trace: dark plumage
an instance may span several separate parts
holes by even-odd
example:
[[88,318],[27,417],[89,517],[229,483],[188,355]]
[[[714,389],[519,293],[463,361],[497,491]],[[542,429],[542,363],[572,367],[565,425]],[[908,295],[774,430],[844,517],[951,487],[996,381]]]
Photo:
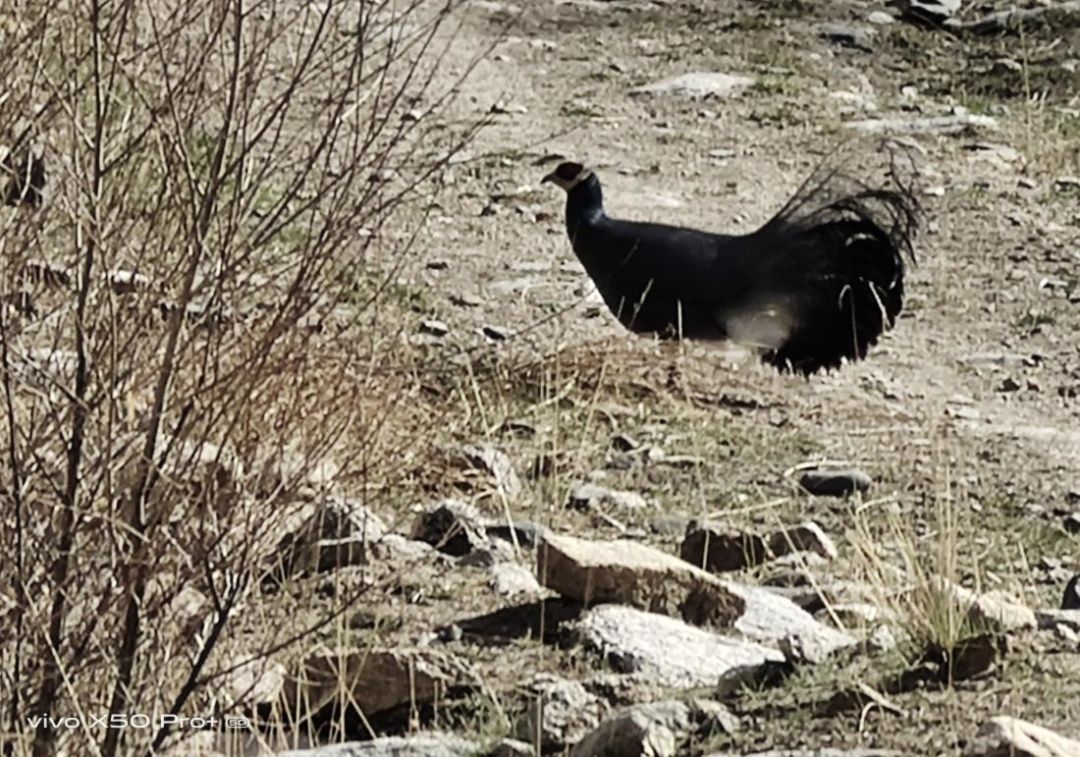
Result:
[[914,259],[913,241],[917,226],[918,205],[911,191],[894,177],[890,188],[872,189],[833,170],[819,170],[771,220],[750,235],[727,235],[651,223],[616,220],[604,214],[600,180],[580,163],[564,163],[543,179],[567,190],[566,225],[573,249],[613,314],[632,332],[696,339],[729,339],[762,348],[764,363],[806,375],[864,357],[883,331],[892,327],[902,307],[906,255]]

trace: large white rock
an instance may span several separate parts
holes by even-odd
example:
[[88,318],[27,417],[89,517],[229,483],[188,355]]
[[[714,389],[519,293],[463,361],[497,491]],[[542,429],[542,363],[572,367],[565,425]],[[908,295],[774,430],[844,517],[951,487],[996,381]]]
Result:
[[692,626],[677,619],[620,605],[606,604],[588,610],[574,626],[581,639],[596,649],[623,672],[636,674],[660,686],[679,688],[711,687],[734,677],[749,676],[768,661],[783,662],[784,656],[776,649],[751,641]]

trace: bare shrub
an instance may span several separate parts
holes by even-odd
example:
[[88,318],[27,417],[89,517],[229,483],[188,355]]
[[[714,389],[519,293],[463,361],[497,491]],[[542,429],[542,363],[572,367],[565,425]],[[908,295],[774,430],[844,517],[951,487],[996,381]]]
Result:
[[[219,699],[213,689],[236,662],[221,652],[226,631],[277,551],[282,530],[337,484],[392,476],[401,439],[385,432],[388,419],[415,390],[387,291],[412,247],[443,169],[478,127],[438,119],[454,88],[440,67],[452,38],[453,0],[326,2],[208,0],[185,3],[89,2],[19,3],[0,23],[0,73],[10,85],[0,99],[0,139],[12,157],[2,178],[14,201],[0,207],[0,437],[3,441],[0,524],[0,690],[8,692],[3,717],[13,753],[142,753],[164,744],[169,728],[123,729],[89,725],[90,717],[210,713]],[[300,640],[312,627],[275,627],[252,640],[249,659]],[[52,728],[47,717],[83,716],[84,728]],[[17,201],[42,187],[29,170],[44,174],[44,200]]]

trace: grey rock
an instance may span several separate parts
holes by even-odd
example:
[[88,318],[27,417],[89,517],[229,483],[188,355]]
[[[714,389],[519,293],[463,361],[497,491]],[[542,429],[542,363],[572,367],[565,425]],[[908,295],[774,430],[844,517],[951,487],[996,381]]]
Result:
[[954,585],[951,590],[956,601],[963,607],[967,607],[968,618],[975,627],[1001,633],[1037,628],[1037,620],[1034,612],[1003,592],[995,591],[978,594]]
[[575,509],[584,510],[617,511],[630,512],[647,508],[648,504],[644,497],[634,492],[615,490],[594,484],[579,484],[572,489],[569,496],[568,506]]
[[741,726],[739,717],[734,714],[722,703],[706,699],[696,698],[691,701],[694,717],[698,727],[698,734],[706,736],[714,734],[733,734],[739,731]]
[[586,690],[581,683],[549,675],[542,675],[530,685],[534,698],[524,715],[517,721],[516,734],[518,738],[534,743],[537,734],[543,750],[556,750],[577,742],[596,726],[606,713],[607,707],[603,701]]
[[733,529],[717,524],[692,522],[687,528],[685,536],[680,547],[680,558],[711,573],[734,571],[761,564],[767,557],[765,540],[757,535]]
[[813,470],[804,472],[799,480],[800,486],[808,492],[817,496],[827,496],[842,497],[857,492],[865,492],[872,486],[872,479],[861,470],[851,469],[849,470]]
[[364,504],[358,501],[345,498],[334,497],[325,500],[313,519],[313,524],[320,539],[339,539],[353,537],[373,542],[380,540],[387,532],[387,527],[380,517]]
[[768,662],[781,662],[784,658],[778,650],[755,642],[688,625],[680,620],[619,605],[608,604],[595,607],[585,613],[572,627],[577,636],[590,647],[596,650],[621,672],[636,674],[656,685],[678,688],[717,686],[722,682],[751,675]]
[[664,700],[625,708],[609,716],[574,746],[570,753],[571,757],[674,757],[682,737],[689,732],[693,724],[691,709],[686,703],[675,700]]
[[323,746],[307,749],[283,752],[281,757],[473,757],[482,749],[478,743],[450,734],[431,733],[406,736],[381,737],[368,741]]
[[814,613],[814,617],[822,622],[838,621],[844,627],[865,627],[881,620],[882,613],[877,605],[866,603],[839,603],[829,605]]
[[699,98],[708,96],[721,97],[732,94],[753,84],[754,78],[715,72],[692,72],[665,79],[635,88],[629,92],[633,95],[676,95],[694,98]]
[[965,111],[948,115],[913,119],[872,119],[848,122],[845,127],[863,133],[874,134],[958,134],[977,129],[997,129],[998,121],[990,116],[970,113]]
[[707,622],[720,625],[730,624],[744,610],[743,602],[711,575],[674,556],[632,541],[592,541],[549,533],[537,553],[537,574],[541,584],[582,603],[613,602],[674,616],[681,616],[693,622]]
[[478,511],[473,507],[457,500],[447,499],[430,506],[416,516],[410,535],[412,539],[425,542],[443,553],[455,556],[461,556],[486,546],[488,542]]
[[[369,716],[404,704],[419,704],[433,701],[443,694],[450,680],[446,672],[451,667],[448,661],[427,650],[379,649],[364,648],[332,650],[313,653],[302,660],[297,670],[286,679],[279,705],[286,709],[299,706],[305,712],[313,712],[342,698],[353,703]],[[299,717],[300,713],[296,712],[289,717]]]
[[818,31],[819,36],[834,44],[867,52],[872,52],[872,42],[877,33],[874,28],[858,25],[834,23],[819,24]]
[[692,624],[734,629],[754,639],[776,642],[789,635],[820,637],[815,643],[833,650],[855,644],[854,638],[819,623],[808,613],[790,601],[766,590],[719,579],[678,558],[642,544],[626,541],[599,542],[551,534],[538,550],[538,576],[542,584],[565,596],[585,603],[612,602],[681,618]]
[[864,649],[871,653],[879,653],[891,651],[897,647],[899,643],[893,631],[887,626],[882,625],[874,629],[866,639],[863,645]]
[[778,643],[782,640],[814,648],[823,656],[855,645],[856,641],[852,636],[820,623],[807,612],[792,602],[763,588],[744,586],[730,582],[724,582],[725,586],[744,602],[744,611],[733,624],[733,628],[751,638],[768,643]]
[[406,562],[431,559],[435,557],[446,559],[429,544],[425,542],[407,538],[398,534],[387,534],[380,540],[369,546],[371,558],[385,561],[400,562]]
[[893,24],[896,20],[894,16],[884,11],[872,11],[867,17],[867,19],[870,23],[881,26]]

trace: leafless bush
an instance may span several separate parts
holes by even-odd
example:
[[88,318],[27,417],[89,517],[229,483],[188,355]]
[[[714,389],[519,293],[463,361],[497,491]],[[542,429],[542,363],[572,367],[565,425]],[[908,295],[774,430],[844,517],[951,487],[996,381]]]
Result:
[[[0,677],[9,750],[17,754],[148,752],[165,742],[169,728],[122,729],[88,725],[91,717],[205,713],[211,687],[231,665],[218,652],[227,629],[276,547],[283,524],[336,478],[376,476],[396,440],[383,432],[387,416],[409,400],[407,373],[382,370],[389,354],[402,361],[399,334],[385,314],[386,287],[411,246],[444,166],[473,134],[474,125],[447,126],[438,116],[454,91],[441,67],[453,36],[453,0],[112,2],[67,0],[59,3],[16,2],[0,34],[0,140],[7,145],[0,211],[0,427],[5,463],[0,468]],[[83,716],[86,727],[57,730],[44,717]],[[305,629],[284,629],[266,644],[283,645],[302,637]],[[348,460],[326,474],[332,460]]]

